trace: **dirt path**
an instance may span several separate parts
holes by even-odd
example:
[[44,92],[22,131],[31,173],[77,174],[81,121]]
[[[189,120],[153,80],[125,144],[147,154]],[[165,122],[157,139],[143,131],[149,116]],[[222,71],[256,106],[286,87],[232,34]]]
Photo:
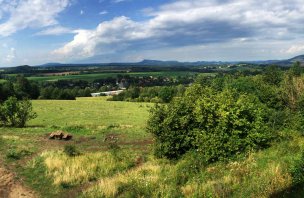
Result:
[[35,198],[37,197],[34,192],[26,188],[19,182],[15,179],[15,175],[0,165],[0,198]]

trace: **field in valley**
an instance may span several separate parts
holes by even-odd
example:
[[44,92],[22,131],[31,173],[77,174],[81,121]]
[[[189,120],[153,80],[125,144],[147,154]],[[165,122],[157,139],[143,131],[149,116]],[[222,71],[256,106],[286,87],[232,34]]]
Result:
[[[291,170],[298,170],[298,176],[301,177],[301,168],[296,164],[304,159],[301,155],[304,148],[304,137],[296,133],[290,132],[282,132],[282,141],[275,144],[268,149],[245,156],[240,156],[230,161],[220,162],[209,165],[202,164],[192,156],[188,155],[176,162],[154,158],[152,150],[152,137],[145,132],[146,122],[149,116],[149,109],[153,104],[145,103],[111,102],[102,98],[79,98],[74,101],[57,101],[37,100],[33,101],[33,106],[38,115],[36,119],[29,122],[26,128],[0,128],[0,157],[8,170],[16,173],[16,177],[23,181],[24,185],[34,190],[39,197],[190,197],[255,197],[288,196],[291,191],[295,195],[301,196],[303,192],[301,187],[292,185],[293,181]],[[59,129],[74,135],[72,141],[48,140],[48,134]],[[73,157],[68,156],[63,150],[66,145],[74,145],[80,154]],[[293,190],[288,189],[292,186]]]
[[[96,79],[115,78],[119,75],[127,75],[133,77],[140,77],[147,76],[160,77],[158,76],[167,77],[188,76],[193,76],[197,73],[195,72],[190,72],[180,71],[182,72],[174,71],[164,71],[160,72],[143,72],[115,73],[103,73],[89,74],[69,75],[64,75],[60,76],[56,75],[52,76],[42,76],[28,77],[29,80],[40,81],[47,81],[68,80],[83,80],[92,81]],[[212,74],[206,73],[206,75],[214,75]]]

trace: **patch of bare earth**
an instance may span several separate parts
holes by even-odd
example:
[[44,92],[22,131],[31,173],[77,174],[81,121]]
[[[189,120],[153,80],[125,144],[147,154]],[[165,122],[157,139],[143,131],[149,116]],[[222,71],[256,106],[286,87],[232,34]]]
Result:
[[0,165],[0,197],[3,198],[35,198],[37,197],[34,192],[28,189],[21,184],[21,182],[17,181],[14,174],[10,172],[6,169]]

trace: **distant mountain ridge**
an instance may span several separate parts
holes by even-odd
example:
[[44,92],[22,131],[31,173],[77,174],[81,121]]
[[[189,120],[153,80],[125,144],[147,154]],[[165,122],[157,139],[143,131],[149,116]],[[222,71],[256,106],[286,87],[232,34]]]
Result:
[[111,63],[69,63],[65,64],[59,63],[48,63],[41,65],[37,65],[37,67],[48,67],[69,66],[198,66],[211,65],[232,64],[252,64],[263,65],[274,64],[280,66],[286,66],[284,67],[291,66],[294,62],[298,61],[302,63],[304,63],[304,55],[300,55],[298,56],[284,60],[275,60],[253,61],[207,61],[185,62],[181,62],[172,60],[172,61],[150,60],[146,59],[142,61],[138,62],[130,63],[122,63],[124,62],[118,63],[113,62]]

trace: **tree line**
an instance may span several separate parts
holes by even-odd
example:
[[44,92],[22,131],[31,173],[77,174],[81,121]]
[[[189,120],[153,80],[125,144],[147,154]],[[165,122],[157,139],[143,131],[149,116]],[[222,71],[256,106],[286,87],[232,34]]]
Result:
[[[73,100],[77,97],[89,97],[92,92],[102,92],[116,90],[123,88],[128,90],[126,94],[115,98],[114,100],[122,100],[135,101],[138,97],[138,101],[149,101],[152,99],[155,101],[163,101],[168,102],[172,97],[173,92],[180,92],[181,87],[173,88],[180,84],[185,85],[192,83],[194,80],[192,76],[187,76],[172,78],[174,77],[151,77],[153,76],[132,77],[128,75],[117,75],[117,78],[111,77],[103,79],[96,79],[92,81],[82,80],[62,80],[51,82],[42,82],[30,81],[23,75],[17,75],[6,79],[6,81],[0,84],[0,101],[4,101],[12,95],[18,99],[26,98],[33,99],[44,99],[67,100]],[[161,90],[160,96],[156,93]],[[138,90],[141,92],[139,95]],[[162,89],[161,87],[167,87]],[[167,92],[170,93],[168,96]],[[154,87],[156,88],[149,88]]]

